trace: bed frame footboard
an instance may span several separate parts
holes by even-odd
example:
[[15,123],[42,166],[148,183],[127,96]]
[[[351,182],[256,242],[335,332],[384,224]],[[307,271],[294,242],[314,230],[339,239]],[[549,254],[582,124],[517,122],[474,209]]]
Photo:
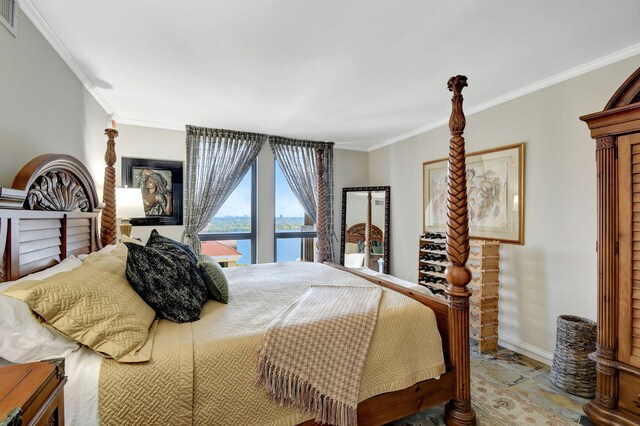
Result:
[[[416,384],[416,390],[412,387],[396,392],[386,394],[363,401],[358,407],[359,422],[363,424],[382,424],[421,411],[429,406],[448,401],[445,408],[445,423],[451,426],[476,425],[476,416],[471,404],[470,383],[469,300],[471,293],[467,286],[471,280],[471,272],[466,265],[469,255],[469,237],[466,174],[465,143],[463,135],[466,121],[462,106],[463,102],[462,89],[467,86],[467,77],[459,75],[448,80],[448,88],[452,93],[452,111],[449,123],[451,137],[449,147],[446,250],[449,265],[444,272],[447,280],[446,300],[415,292],[408,288],[383,279],[337,265],[331,264],[331,266],[348,271],[381,286],[401,293],[431,308],[435,313],[439,330],[443,341],[443,351],[448,372],[439,380],[430,380]],[[441,400],[423,399],[430,404],[407,404],[405,398],[413,392],[418,392],[418,388],[423,390],[428,388],[430,393],[447,397]],[[361,405],[375,407],[374,411],[380,411],[382,417],[361,417]],[[372,403],[377,398],[384,398],[384,402]],[[390,407],[394,409],[393,414],[387,411]],[[363,414],[368,412],[363,407]]]

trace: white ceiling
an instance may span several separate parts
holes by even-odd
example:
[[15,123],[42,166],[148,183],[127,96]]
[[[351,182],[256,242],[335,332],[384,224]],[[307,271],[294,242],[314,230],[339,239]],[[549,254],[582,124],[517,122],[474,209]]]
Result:
[[640,0],[462,0],[454,1],[400,0],[235,0],[149,1],[22,0],[22,7],[108,112],[115,112],[120,122],[175,128],[190,124],[336,142],[345,147],[368,149],[443,123],[450,113],[450,95],[445,86],[450,75],[467,74],[470,86],[463,92],[468,113],[640,52]]

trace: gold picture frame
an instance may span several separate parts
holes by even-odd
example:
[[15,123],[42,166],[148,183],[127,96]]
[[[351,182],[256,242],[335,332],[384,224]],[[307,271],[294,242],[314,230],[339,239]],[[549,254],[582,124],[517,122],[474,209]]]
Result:
[[[467,170],[468,210],[470,236],[477,239],[496,240],[504,243],[524,245],[524,223],[525,199],[524,194],[525,142],[519,143],[467,154],[466,158]],[[423,228],[425,232],[442,232],[446,230],[447,173],[448,163],[446,158],[423,163]]]

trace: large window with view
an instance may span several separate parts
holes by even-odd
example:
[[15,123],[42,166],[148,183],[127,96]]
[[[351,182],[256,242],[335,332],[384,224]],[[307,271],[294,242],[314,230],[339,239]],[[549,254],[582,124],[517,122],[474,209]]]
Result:
[[240,183],[230,195],[220,209],[210,221],[208,225],[199,235],[201,242],[201,252],[211,256],[224,266],[240,266],[255,263],[256,237],[256,164],[254,163]]
[[313,239],[316,235],[314,224],[305,213],[302,206],[296,197],[276,160],[275,167],[275,261],[280,262],[302,260],[313,260],[314,246]]

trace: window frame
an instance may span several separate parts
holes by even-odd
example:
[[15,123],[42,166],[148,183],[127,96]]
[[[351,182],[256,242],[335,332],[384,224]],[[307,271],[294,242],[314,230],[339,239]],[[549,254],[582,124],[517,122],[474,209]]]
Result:
[[257,242],[257,178],[258,168],[256,159],[253,163],[250,170],[252,174],[251,183],[251,218],[250,222],[251,232],[217,233],[213,232],[199,233],[198,236],[201,241],[215,241],[238,240],[251,240],[250,260],[250,264],[256,264]]
[[[274,156],[274,196],[273,201],[274,221],[273,226],[274,234],[273,232],[274,237],[273,241],[274,255],[273,261],[277,264],[277,245],[278,239],[289,239],[293,238],[306,239],[313,239],[317,238],[317,231],[282,231],[278,232],[276,228],[277,224],[276,205],[277,192],[276,177],[278,165],[277,160]],[[304,217],[308,217],[307,216],[303,209]]]

